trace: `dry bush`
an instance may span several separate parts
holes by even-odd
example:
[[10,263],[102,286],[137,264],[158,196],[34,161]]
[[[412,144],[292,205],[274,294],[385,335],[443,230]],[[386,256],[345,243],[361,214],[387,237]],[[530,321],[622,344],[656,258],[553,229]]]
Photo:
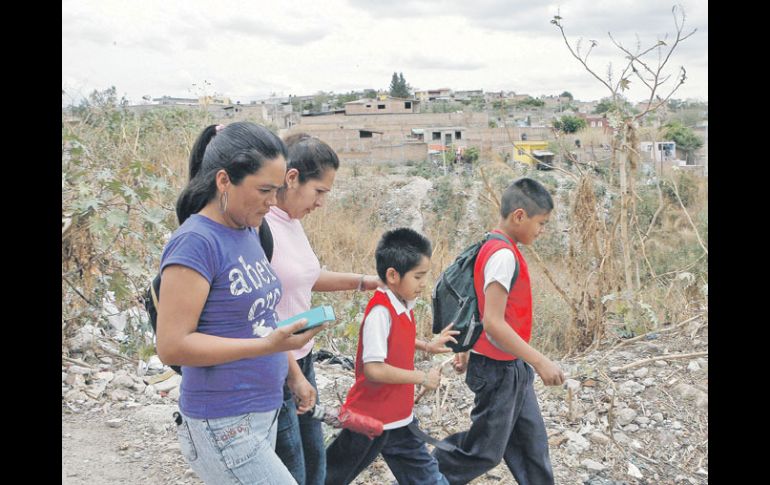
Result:
[[[141,305],[140,294],[157,270],[159,258],[166,237],[177,225],[173,210],[174,202],[187,175],[186,162],[191,141],[205,124],[205,116],[193,112],[161,110],[135,114],[125,110],[111,99],[92,95],[90,103],[74,109],[75,121],[63,115],[62,136],[62,338],[66,338],[84,323],[101,324],[107,316],[103,309],[103,301],[113,301],[120,311]],[[144,322],[134,322],[126,329],[141,328]]]

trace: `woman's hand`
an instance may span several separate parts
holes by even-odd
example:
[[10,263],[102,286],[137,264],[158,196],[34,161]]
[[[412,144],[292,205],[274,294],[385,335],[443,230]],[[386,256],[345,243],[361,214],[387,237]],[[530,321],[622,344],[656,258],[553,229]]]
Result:
[[315,405],[317,393],[313,387],[303,374],[299,373],[299,376],[289,376],[287,379],[287,385],[293,394],[297,408],[297,414],[302,414],[312,409]]
[[385,287],[385,284],[381,281],[379,277],[375,275],[365,275],[363,279],[362,289],[367,291],[371,290],[375,290],[379,287]]
[[298,349],[302,347],[320,332],[328,327],[328,322],[314,328],[299,334],[294,334],[303,328],[307,323],[307,319],[303,318],[292,324],[277,328],[265,338],[269,343],[270,347],[275,349],[276,352],[292,350]]

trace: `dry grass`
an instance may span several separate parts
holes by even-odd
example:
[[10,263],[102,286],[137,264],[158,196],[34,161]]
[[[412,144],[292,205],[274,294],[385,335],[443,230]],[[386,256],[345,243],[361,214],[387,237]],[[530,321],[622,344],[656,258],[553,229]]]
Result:
[[[433,243],[431,278],[434,282],[459,252],[498,223],[498,195],[513,179],[526,175],[541,181],[552,193],[557,207],[545,234],[530,249],[524,249],[533,282],[534,316],[533,346],[556,358],[587,345],[589,335],[601,334],[603,327],[621,325],[639,330],[678,320],[705,307],[708,257],[700,246],[698,235],[707,245],[707,180],[672,170],[663,175],[664,206],[660,211],[656,187],[636,201],[643,215],[635,244],[645,250],[634,262],[640,287],[631,304],[603,303],[602,298],[619,290],[622,279],[618,244],[612,242],[615,225],[611,208],[618,197],[600,176],[589,174],[579,182],[557,171],[541,172],[526,165],[506,163],[500,154],[479,161],[472,176],[421,171],[434,185],[421,209],[423,231]],[[178,119],[172,114],[128,121],[120,127],[83,124],[63,128],[63,220],[71,215],[71,226],[62,239],[63,274],[73,283],[72,287],[63,278],[63,322],[79,320],[85,306],[98,306],[102,293],[116,284],[104,277],[118,267],[142,286],[157,267],[163,233],[176,227],[173,203],[186,181],[188,152],[205,120]],[[400,223],[392,214],[389,198],[411,180],[407,167],[393,163],[365,164],[343,163],[326,205],[303,219],[302,224],[323,267],[335,271],[375,274],[374,249],[382,233]],[[109,231],[94,232],[95,211],[77,213],[82,192],[92,196],[93,187],[88,176],[70,180],[72,168],[64,155],[64,136],[76,139],[85,147],[79,166],[88,175],[104,166],[114,171],[113,178],[129,188],[147,183],[147,177],[158,177],[168,186],[162,190],[148,186],[150,197],[130,207],[129,225]],[[353,353],[368,293],[340,292],[313,294],[314,304],[332,303],[342,324],[328,333],[327,344],[349,354]],[[431,338],[430,284],[416,309],[419,336]],[[165,212],[164,223],[149,228],[139,214],[160,206]],[[595,130],[578,133],[584,147],[608,142],[606,135]],[[110,181],[100,184],[105,205],[113,203]],[[671,191],[674,181],[686,207],[686,214]],[[86,305],[74,289],[93,299],[94,305]],[[136,255],[132,261],[124,258],[129,249]],[[146,273],[136,278],[136,268]]]

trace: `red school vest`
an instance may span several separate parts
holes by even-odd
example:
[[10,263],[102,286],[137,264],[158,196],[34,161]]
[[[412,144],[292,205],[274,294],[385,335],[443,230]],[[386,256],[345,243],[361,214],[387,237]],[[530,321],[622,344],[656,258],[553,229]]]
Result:
[[[503,234],[510,242],[510,244],[500,240],[491,239],[482,246],[477,257],[474,268],[474,285],[478,301],[480,316],[483,322],[485,304],[484,285],[484,267],[494,252],[502,248],[510,248],[514,251],[519,269],[519,274],[508,295],[504,318],[506,323],[528,344],[531,336],[532,318],[532,301],[530,281],[530,277],[527,264],[516,245],[511,241],[509,237],[498,230],[492,232]],[[485,331],[482,331],[479,339],[474,346],[473,350],[492,359],[504,361],[510,361],[518,358],[500,349],[490,342]]]
[[414,384],[389,384],[375,383],[367,380],[364,374],[362,356],[363,345],[362,338],[366,318],[374,306],[381,305],[387,308],[390,314],[391,324],[388,340],[388,352],[384,362],[392,366],[414,371],[414,361],[416,328],[413,322],[413,311],[399,315],[395,311],[387,294],[380,291],[375,291],[365,310],[364,319],[360,327],[355,368],[355,382],[348,394],[343,408],[347,408],[355,412],[378,419],[385,424],[405,419],[412,413],[414,397]]

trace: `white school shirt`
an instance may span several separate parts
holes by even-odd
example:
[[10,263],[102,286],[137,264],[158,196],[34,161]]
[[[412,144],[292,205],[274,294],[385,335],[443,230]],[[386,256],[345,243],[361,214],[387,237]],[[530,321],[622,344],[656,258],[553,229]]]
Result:
[[[362,359],[363,363],[372,362],[384,362],[388,352],[388,338],[391,325],[390,311],[382,304],[372,307],[364,322],[364,328],[362,334]],[[406,313],[407,317],[411,320],[410,312],[416,304],[416,299],[406,301],[406,307],[389,288],[379,288],[375,291],[385,292],[388,297],[395,312],[399,315]],[[408,417],[394,422],[382,424],[384,430],[399,428],[408,425],[413,419],[413,412]]]

